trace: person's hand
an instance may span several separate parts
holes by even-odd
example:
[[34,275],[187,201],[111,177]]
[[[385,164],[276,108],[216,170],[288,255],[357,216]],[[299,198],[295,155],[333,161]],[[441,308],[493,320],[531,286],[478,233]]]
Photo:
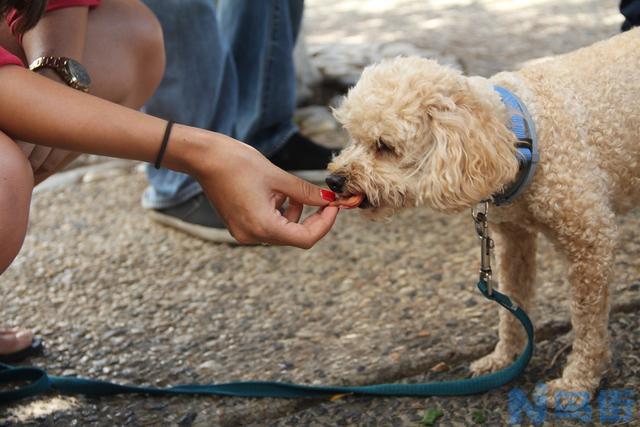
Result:
[[[308,249],[329,232],[335,221],[339,208],[327,206],[329,202],[322,198],[320,188],[281,170],[252,147],[220,134],[213,134],[216,139],[216,144],[209,144],[209,148],[199,159],[193,173],[203,187],[208,197],[213,203],[225,222],[231,234],[241,243],[256,243],[260,242],[293,246]],[[300,222],[304,204],[321,207],[316,212]],[[288,198],[288,205],[282,214],[280,209]]]
[[18,140],[17,143],[31,164],[34,175],[34,184],[36,185],[55,173],[59,171],[64,167],[72,160],[78,156],[78,153],[24,142]]

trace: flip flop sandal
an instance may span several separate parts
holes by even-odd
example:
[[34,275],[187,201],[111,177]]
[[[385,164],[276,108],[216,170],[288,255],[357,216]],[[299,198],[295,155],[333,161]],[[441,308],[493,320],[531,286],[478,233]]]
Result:
[[43,339],[37,336],[32,339],[31,345],[24,349],[17,352],[3,355],[0,355],[0,363],[10,364],[15,363],[21,362],[30,357],[41,355],[43,353],[44,347]]

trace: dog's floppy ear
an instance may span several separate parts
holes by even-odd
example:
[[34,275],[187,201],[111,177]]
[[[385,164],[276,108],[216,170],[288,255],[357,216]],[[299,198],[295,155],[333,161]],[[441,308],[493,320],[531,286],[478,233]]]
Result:
[[470,94],[458,93],[426,106],[428,125],[429,148],[421,180],[421,198],[438,210],[449,212],[455,212],[471,206],[489,197],[511,181],[517,173],[518,165],[515,155],[514,136],[501,120],[500,115],[486,106],[474,101]]

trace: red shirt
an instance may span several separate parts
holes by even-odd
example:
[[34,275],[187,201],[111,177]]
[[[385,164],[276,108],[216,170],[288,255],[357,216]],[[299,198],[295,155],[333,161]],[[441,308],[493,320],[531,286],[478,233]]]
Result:
[[[46,10],[49,11],[64,8],[78,6],[85,6],[94,7],[100,4],[101,0],[49,0],[47,6]],[[11,54],[0,46],[0,66],[5,65],[23,65],[19,58]],[[17,23],[17,19],[15,11],[10,11],[6,17],[7,22],[12,31]]]
[[7,51],[1,47],[0,48],[0,66],[3,65],[18,65],[23,66],[23,65],[19,58],[11,54]]

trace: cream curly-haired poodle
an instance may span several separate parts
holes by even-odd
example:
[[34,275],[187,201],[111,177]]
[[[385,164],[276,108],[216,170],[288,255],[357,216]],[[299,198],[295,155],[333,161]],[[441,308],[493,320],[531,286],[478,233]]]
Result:
[[[538,231],[549,238],[570,263],[568,275],[571,286],[571,317],[575,335],[571,354],[561,377],[547,383],[551,406],[555,390],[586,391],[592,398],[610,360],[608,323],[609,290],[617,238],[615,216],[639,204],[640,190],[640,28],[516,72],[502,72],[490,78],[464,76],[431,60],[412,57],[391,59],[366,68],[357,84],[334,113],[350,134],[351,142],[330,165],[329,185],[344,197],[363,194],[366,207],[374,214],[389,214],[402,208],[426,205],[446,213],[467,209],[508,187],[520,172],[515,147],[517,139],[509,127],[510,114],[493,86],[506,87],[527,106],[538,133],[539,161],[535,174],[527,190],[508,205],[492,208],[490,217],[497,239],[500,289],[526,310],[530,308],[536,282],[535,251]],[[492,353],[472,363],[471,370],[476,375],[498,370],[508,365],[523,348],[525,337],[518,322],[504,310],[500,310],[499,342]]]

